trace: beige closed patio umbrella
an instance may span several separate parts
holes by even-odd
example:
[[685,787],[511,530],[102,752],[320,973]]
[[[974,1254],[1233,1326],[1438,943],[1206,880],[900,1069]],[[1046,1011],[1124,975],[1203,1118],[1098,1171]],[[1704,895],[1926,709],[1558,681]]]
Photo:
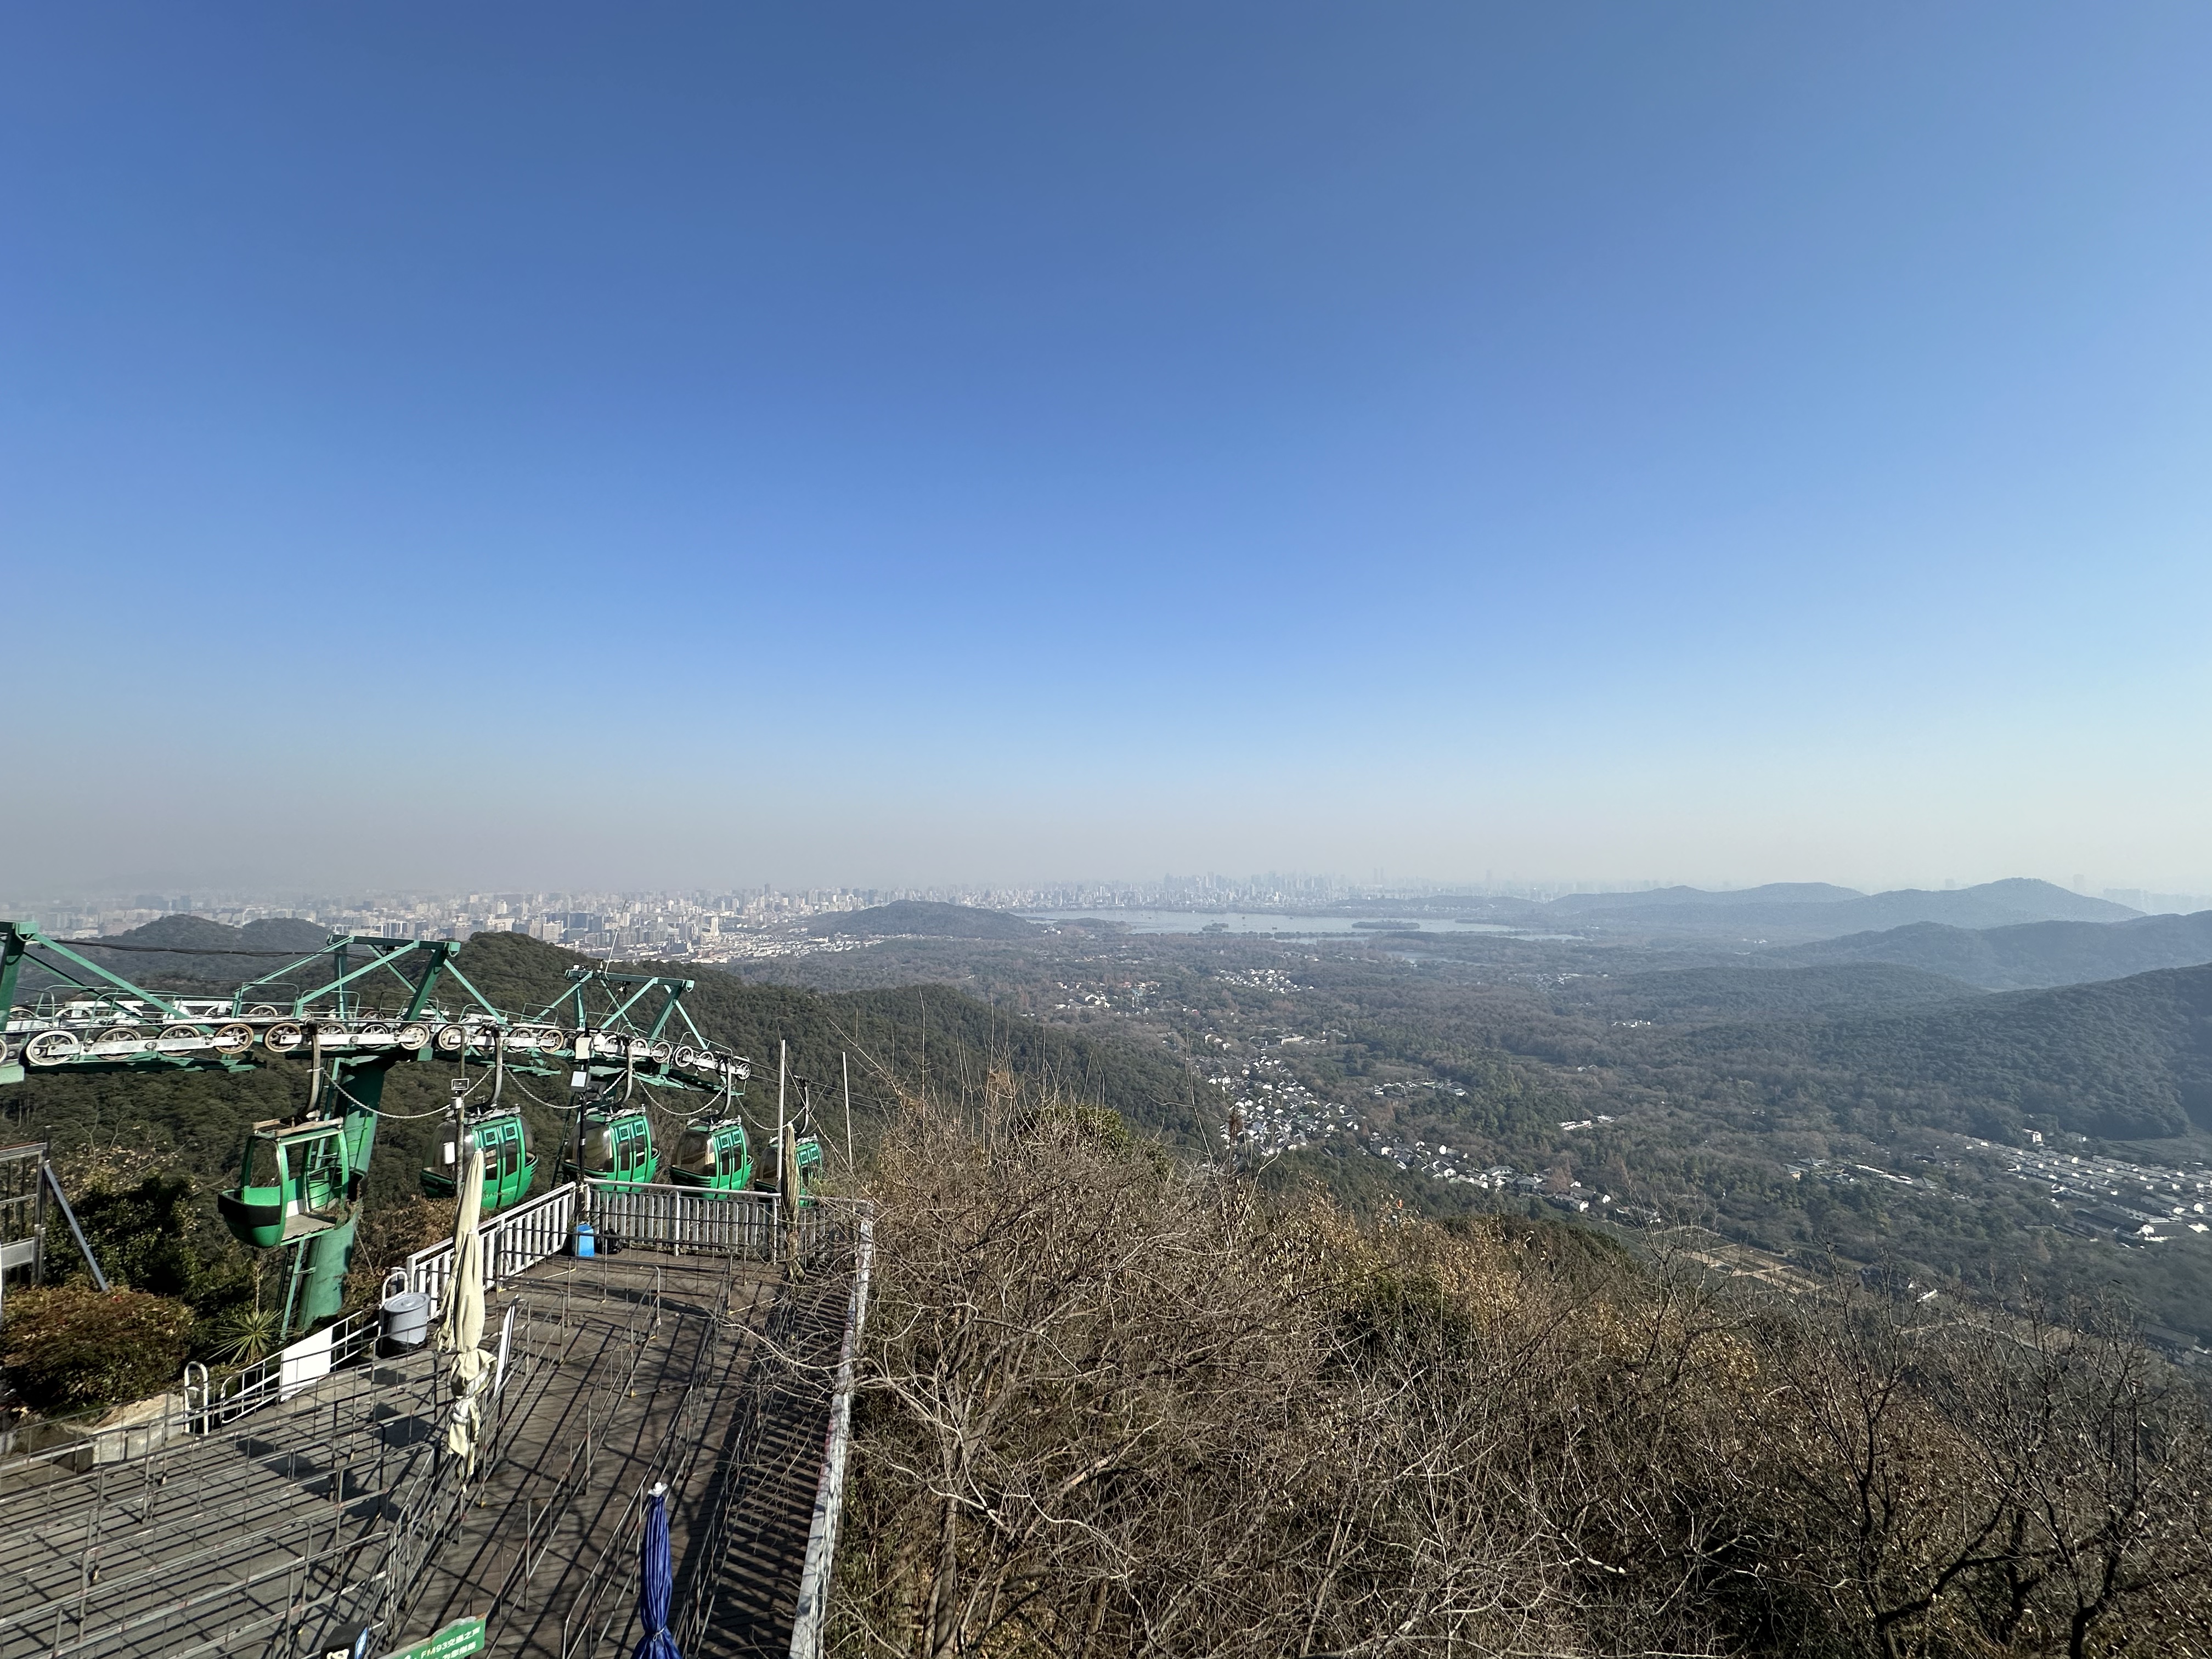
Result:
[[481,1146],[471,1148],[459,1191],[454,1235],[454,1255],[438,1334],[439,1351],[453,1355],[448,1375],[453,1404],[446,1437],[447,1449],[472,1465],[480,1416],[480,1395],[493,1359],[480,1348],[484,1326],[484,1283],[482,1236],[479,1228],[486,1158]]

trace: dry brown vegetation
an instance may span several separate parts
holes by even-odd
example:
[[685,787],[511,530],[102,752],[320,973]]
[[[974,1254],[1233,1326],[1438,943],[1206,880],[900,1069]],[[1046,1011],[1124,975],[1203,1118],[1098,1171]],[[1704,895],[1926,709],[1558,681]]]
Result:
[[1267,1209],[1235,1178],[1176,1167],[1091,1114],[1000,1111],[982,1127],[917,1109],[890,1133],[877,1168],[878,1278],[831,1637],[839,1653],[1006,1656],[1376,1654],[2191,1655],[2212,1652],[2212,1553],[2199,1410],[2124,1334],[1928,1309],[1848,1288],[1795,1302],[1720,1287],[1665,1259],[1638,1261],[1579,1231],[1483,1223],[1362,1227],[1319,1200]]

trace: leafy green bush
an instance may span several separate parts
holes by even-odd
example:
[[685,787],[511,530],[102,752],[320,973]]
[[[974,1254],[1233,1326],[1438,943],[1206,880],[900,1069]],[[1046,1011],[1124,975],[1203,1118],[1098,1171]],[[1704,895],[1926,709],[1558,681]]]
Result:
[[[193,1246],[193,1183],[189,1176],[152,1173],[129,1188],[92,1188],[78,1198],[76,1207],[79,1220],[110,1279],[139,1290],[192,1302],[206,1272]],[[73,1252],[58,1251],[56,1267],[78,1280],[85,1275]]]
[[18,1291],[7,1297],[5,1327],[0,1327],[0,1366],[15,1389],[35,1408],[53,1413],[84,1410],[156,1395],[175,1383],[188,1351],[194,1316],[181,1301],[146,1292],[122,1289],[104,1293],[80,1285]]

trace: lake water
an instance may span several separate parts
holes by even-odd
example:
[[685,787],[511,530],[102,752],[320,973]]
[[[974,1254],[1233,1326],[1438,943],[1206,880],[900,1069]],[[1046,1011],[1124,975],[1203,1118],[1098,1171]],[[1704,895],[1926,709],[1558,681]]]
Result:
[[1334,936],[1376,934],[1388,931],[1370,925],[1378,920],[1401,923],[1407,930],[1432,934],[1461,933],[1519,934],[1526,931],[1501,924],[1464,921],[1443,918],[1375,918],[1242,912],[1192,912],[1114,908],[1110,909],[1021,913],[1026,920],[1047,923],[1087,920],[1119,923],[1133,933],[1199,933],[1212,924],[1219,924],[1230,933],[1297,936]]

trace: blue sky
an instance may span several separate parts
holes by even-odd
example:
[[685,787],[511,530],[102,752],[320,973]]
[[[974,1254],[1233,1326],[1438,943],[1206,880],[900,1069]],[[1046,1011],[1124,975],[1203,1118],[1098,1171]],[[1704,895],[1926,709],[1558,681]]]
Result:
[[16,670],[7,888],[149,878],[440,885],[963,880],[1273,868],[1888,884],[2021,874],[2211,888],[2212,534],[2212,14],[2197,6],[172,6],[7,5],[0,17],[0,543]]

